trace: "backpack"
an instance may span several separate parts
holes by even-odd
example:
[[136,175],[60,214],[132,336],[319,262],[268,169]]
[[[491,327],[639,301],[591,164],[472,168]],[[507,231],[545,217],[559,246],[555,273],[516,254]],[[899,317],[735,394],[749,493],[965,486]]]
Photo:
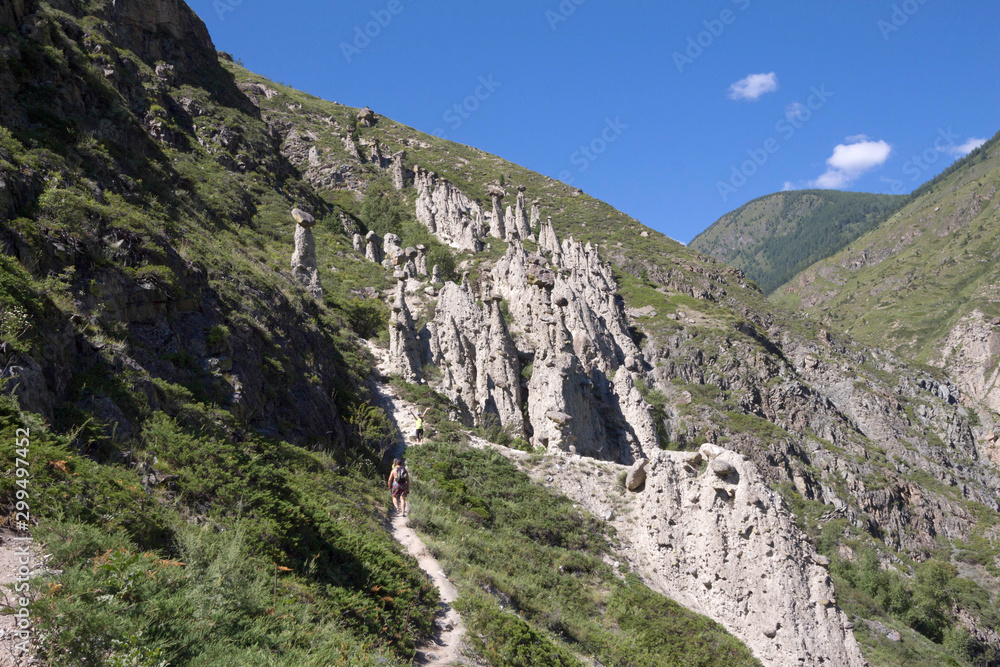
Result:
[[408,485],[408,470],[404,467],[400,467],[397,472],[396,478],[396,482],[402,487]]

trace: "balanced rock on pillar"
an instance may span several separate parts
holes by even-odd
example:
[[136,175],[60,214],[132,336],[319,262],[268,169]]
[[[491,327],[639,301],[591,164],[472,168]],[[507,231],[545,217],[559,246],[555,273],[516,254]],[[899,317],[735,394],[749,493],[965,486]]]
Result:
[[315,242],[311,228],[316,224],[315,218],[309,213],[297,208],[292,208],[291,215],[296,222],[295,241],[295,247],[291,261],[292,273],[296,280],[305,287],[314,298],[321,298],[322,294],[316,257]]

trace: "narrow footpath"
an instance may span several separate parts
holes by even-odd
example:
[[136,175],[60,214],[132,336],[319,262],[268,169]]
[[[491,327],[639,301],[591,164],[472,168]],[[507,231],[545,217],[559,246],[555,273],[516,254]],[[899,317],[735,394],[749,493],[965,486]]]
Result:
[[[460,615],[451,606],[458,596],[457,590],[446,576],[441,566],[408,523],[407,518],[397,513],[392,513],[391,531],[393,538],[403,546],[409,554],[417,560],[420,567],[432,581],[439,591],[441,602],[435,622],[436,632],[432,640],[425,645],[417,647],[417,653],[413,664],[431,667],[445,667],[457,664],[467,664],[461,658],[460,646],[464,635],[464,628]],[[409,438],[415,432],[415,422],[410,413],[412,406],[402,400],[390,385],[377,382],[376,389],[379,404],[396,424],[400,437],[390,453],[393,458],[405,458]],[[368,346],[379,361],[384,352],[373,346]]]

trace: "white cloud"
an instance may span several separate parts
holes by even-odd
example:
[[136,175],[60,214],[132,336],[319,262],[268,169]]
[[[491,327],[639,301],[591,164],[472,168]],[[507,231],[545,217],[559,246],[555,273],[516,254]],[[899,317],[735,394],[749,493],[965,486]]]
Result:
[[790,181],[785,181],[783,185],[782,191],[791,191],[796,189],[796,186]]
[[891,146],[884,141],[872,141],[862,134],[847,138],[848,144],[838,144],[834,149],[833,154],[827,161],[828,168],[826,172],[810,183],[811,187],[826,189],[839,189],[845,187],[867,172],[884,164],[891,153]]
[[958,146],[948,146],[947,151],[952,154],[961,157],[967,155],[977,148],[986,143],[987,139],[983,138],[970,138],[965,143]]
[[775,92],[778,88],[778,84],[777,77],[775,72],[768,73],[752,74],[743,79],[732,84],[729,89],[729,98],[735,100],[756,100],[766,93]]

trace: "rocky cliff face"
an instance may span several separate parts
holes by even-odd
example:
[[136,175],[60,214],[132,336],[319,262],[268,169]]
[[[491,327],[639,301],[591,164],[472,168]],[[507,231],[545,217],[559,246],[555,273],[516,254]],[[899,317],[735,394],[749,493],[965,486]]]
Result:
[[619,466],[589,463],[578,457],[553,458],[528,471],[541,483],[544,479],[598,516],[609,517],[620,537],[621,556],[641,573],[650,586],[690,608],[717,620],[744,642],[763,663],[770,666],[827,665],[861,666],[867,664],[852,633],[853,624],[837,606],[835,592],[826,567],[830,561],[819,555],[803,537],[780,497],[771,490],[755,464],[737,453],[712,445],[703,445],[700,452],[655,452],[643,468],[634,489],[626,491],[614,481],[623,473]]

